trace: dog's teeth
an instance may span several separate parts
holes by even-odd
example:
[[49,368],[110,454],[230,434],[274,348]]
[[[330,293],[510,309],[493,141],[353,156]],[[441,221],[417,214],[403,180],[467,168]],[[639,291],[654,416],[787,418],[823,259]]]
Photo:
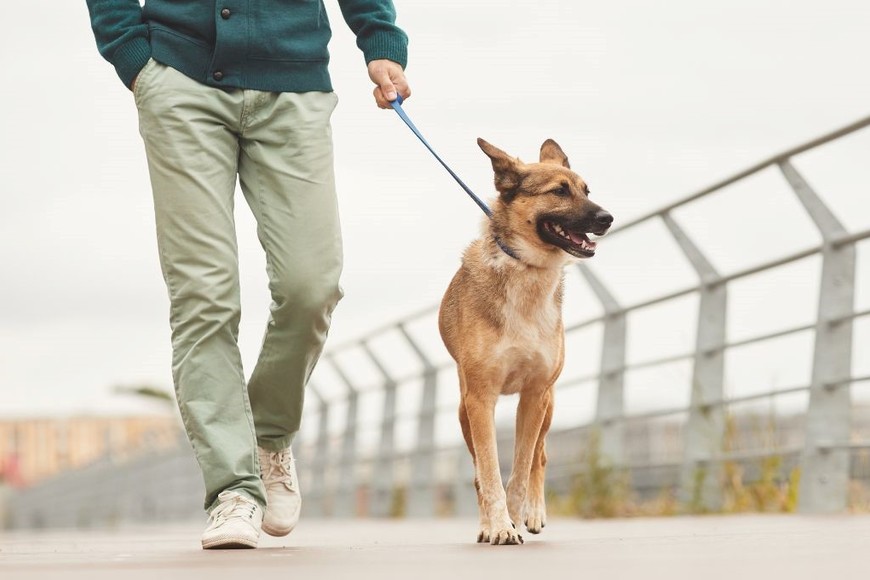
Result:
[[559,224],[553,224],[553,229],[557,234],[566,239],[570,239],[570,237]]

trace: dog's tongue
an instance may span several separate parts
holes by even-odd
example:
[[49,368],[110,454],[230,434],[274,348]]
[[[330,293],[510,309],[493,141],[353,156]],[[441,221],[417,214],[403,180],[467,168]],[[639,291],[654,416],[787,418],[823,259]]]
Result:
[[568,231],[568,234],[572,242],[577,245],[581,244],[583,240],[586,237],[582,234],[579,234],[574,232]]
[[568,231],[568,235],[574,245],[583,246],[590,249],[595,249],[596,243],[589,240],[587,236],[583,233],[579,233]]

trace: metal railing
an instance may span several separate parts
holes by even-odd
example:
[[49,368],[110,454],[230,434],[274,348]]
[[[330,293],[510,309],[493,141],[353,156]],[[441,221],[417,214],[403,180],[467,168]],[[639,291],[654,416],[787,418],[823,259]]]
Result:
[[[855,311],[856,250],[858,243],[870,237],[870,229],[849,233],[792,163],[792,158],[869,126],[870,117],[783,152],[660,209],[624,223],[609,234],[608,239],[655,221],[663,225],[698,277],[697,283],[628,305],[621,304],[600,277],[584,264],[576,266],[603,309],[603,314],[565,326],[567,335],[595,326],[602,326],[602,350],[598,372],[562,380],[556,389],[597,380],[597,400],[593,422],[551,433],[551,440],[569,440],[560,463],[551,459],[550,480],[572,475],[582,437],[595,433],[601,456],[613,466],[627,470],[668,468],[676,475],[671,479],[683,500],[705,509],[716,510],[722,506],[721,469],[725,461],[746,461],[775,454],[789,457],[801,467],[799,510],[806,513],[837,512],[847,507],[851,452],[868,447],[870,443],[850,440],[850,391],[853,384],[870,380],[870,376],[852,376],[853,320],[870,315],[870,310]],[[444,414],[456,414],[455,404],[438,404],[442,388],[459,388],[443,379],[454,365],[423,346],[422,334],[437,334],[436,304],[329,350],[320,364],[332,367],[345,393],[330,397],[317,384],[321,371],[310,388],[317,403],[307,407],[306,423],[313,426],[296,443],[297,452],[312,469],[304,480],[308,509],[329,515],[386,515],[400,510],[411,515],[431,515],[444,512],[469,513],[475,509],[471,463],[463,444],[437,444],[436,423]],[[723,275],[673,215],[675,211],[771,168],[779,171],[819,232],[822,243]],[[822,259],[817,320],[733,341],[726,339],[729,283],[817,255]],[[815,333],[810,382],[767,392],[728,398],[724,386],[724,360],[728,350],[801,333]],[[810,397],[803,423],[803,445],[726,452],[724,441],[729,405],[806,392]],[[633,312],[691,295],[699,296],[695,347],[688,352],[628,364],[627,360],[628,316]],[[630,415],[625,409],[625,376],[628,371],[685,361],[693,363],[689,404]],[[631,462],[626,452],[627,429],[636,422],[663,420],[681,416],[682,457],[675,461]],[[418,370],[400,372],[390,369],[389,356],[400,356],[374,346],[385,334],[399,339],[418,363]],[[379,373],[375,384],[349,373],[341,358],[351,352],[363,357]],[[360,414],[360,397],[375,391],[382,393],[382,410],[375,423]],[[419,404],[409,412],[397,411],[397,398],[410,383],[422,384]],[[397,424],[405,419],[416,425],[416,440],[411,449],[397,450]],[[366,419],[379,432],[377,444],[361,446],[357,435]],[[344,410],[342,433],[331,432],[337,406]],[[430,322],[424,332],[409,330],[423,321]]]

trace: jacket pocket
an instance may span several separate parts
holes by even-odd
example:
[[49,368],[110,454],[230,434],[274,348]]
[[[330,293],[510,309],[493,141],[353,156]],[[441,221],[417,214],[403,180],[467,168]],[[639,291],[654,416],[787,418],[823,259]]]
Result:
[[250,4],[251,11],[248,23],[249,57],[256,59],[280,61],[323,61],[328,60],[327,44],[332,36],[326,12],[321,0],[260,0]]

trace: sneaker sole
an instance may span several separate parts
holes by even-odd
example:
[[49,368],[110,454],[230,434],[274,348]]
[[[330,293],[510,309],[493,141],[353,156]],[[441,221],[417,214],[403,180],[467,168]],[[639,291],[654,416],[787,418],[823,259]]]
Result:
[[234,537],[224,537],[222,538],[214,539],[207,542],[205,541],[202,542],[202,548],[207,550],[210,549],[250,549],[257,548],[258,541],[244,538]]
[[271,536],[276,537],[282,537],[287,535],[295,529],[297,522],[294,522],[291,526],[282,528],[274,527],[269,525],[264,522],[262,525],[262,531]]

